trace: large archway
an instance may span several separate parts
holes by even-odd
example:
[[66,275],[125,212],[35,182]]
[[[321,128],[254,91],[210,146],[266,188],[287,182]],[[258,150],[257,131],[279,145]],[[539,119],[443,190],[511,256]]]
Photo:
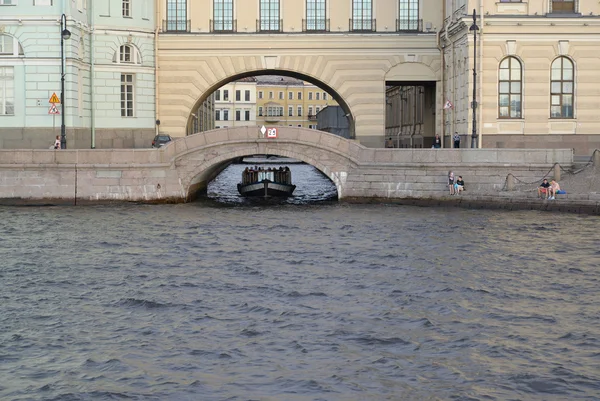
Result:
[[301,78],[327,90],[351,114],[356,140],[368,147],[383,147],[385,135],[385,90],[387,73],[396,66],[405,63],[417,69],[427,66],[427,74],[432,72],[438,83],[440,74],[441,62],[434,35],[416,35],[404,38],[400,43],[395,35],[304,35],[301,40],[284,35],[220,35],[217,41],[213,35],[160,35],[158,41],[158,98],[159,104],[157,117],[161,120],[161,129],[177,137],[185,136],[192,110],[209,94],[225,83],[241,77],[263,74],[278,74]]

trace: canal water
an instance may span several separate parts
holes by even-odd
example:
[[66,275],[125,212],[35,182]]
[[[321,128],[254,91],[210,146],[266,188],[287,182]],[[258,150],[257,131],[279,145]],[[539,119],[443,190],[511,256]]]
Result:
[[[524,211],[514,212],[376,205],[351,205],[330,201],[317,202],[319,192],[329,200],[332,186],[321,175],[302,165],[312,189],[298,181],[304,173],[294,173],[299,197],[286,203],[264,205],[240,201],[234,193],[240,167],[234,165],[209,188],[209,198],[191,204],[0,208],[0,400],[9,400],[327,400],[598,400],[600,396],[600,221],[597,217]],[[219,185],[231,193],[218,193]]]

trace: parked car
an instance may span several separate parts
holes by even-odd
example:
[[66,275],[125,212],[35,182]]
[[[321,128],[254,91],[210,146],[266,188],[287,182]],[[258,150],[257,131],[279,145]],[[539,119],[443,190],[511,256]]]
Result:
[[159,134],[154,137],[154,138],[152,142],[152,147],[155,148],[159,148],[167,144],[172,141],[172,139],[170,135],[166,134]]

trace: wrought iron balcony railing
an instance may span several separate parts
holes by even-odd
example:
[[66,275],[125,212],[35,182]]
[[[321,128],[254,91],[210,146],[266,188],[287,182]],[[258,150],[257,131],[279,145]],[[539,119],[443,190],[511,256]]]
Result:
[[349,31],[354,32],[376,32],[376,19],[349,19]]
[[279,32],[283,32],[283,19],[271,19],[265,18],[267,19],[258,19],[256,22],[256,32],[265,32],[270,33]]
[[310,18],[308,19],[303,19],[303,29],[302,27],[303,32],[330,32],[330,20],[322,18]]
[[422,19],[396,19],[396,32],[423,32],[423,23]]
[[168,20],[163,20],[162,29],[163,32],[175,33],[190,32],[191,30],[191,20],[173,19],[166,19]]
[[233,33],[237,32],[237,20],[221,19],[214,20],[210,19],[210,32],[216,32]]

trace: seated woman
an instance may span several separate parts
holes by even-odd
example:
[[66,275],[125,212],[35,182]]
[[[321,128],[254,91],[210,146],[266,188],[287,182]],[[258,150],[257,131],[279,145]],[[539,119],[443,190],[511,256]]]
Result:
[[465,184],[463,179],[462,176],[458,176],[458,180],[457,178],[455,185],[454,183],[455,190],[455,194],[461,194],[459,193],[465,190]]

